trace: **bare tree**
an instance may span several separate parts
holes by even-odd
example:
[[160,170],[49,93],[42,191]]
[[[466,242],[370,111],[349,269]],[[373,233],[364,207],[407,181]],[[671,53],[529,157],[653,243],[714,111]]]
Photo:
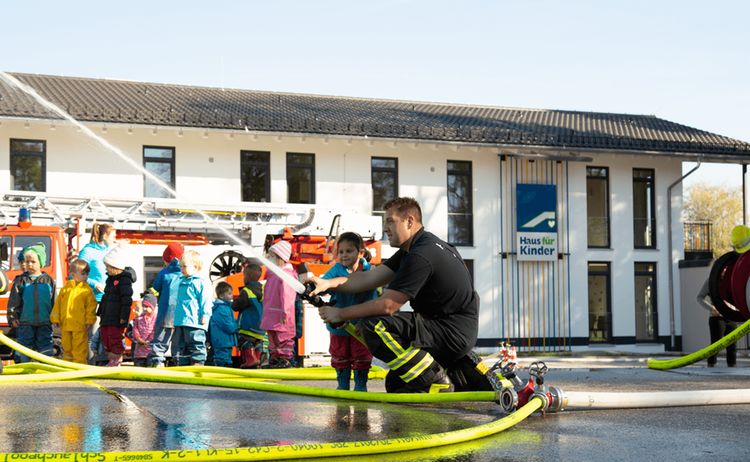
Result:
[[740,187],[716,186],[704,183],[698,183],[687,189],[683,212],[684,221],[710,221],[712,224],[711,241],[713,245],[713,252],[715,257],[732,250],[730,241],[732,228],[736,225],[742,223],[742,193]]

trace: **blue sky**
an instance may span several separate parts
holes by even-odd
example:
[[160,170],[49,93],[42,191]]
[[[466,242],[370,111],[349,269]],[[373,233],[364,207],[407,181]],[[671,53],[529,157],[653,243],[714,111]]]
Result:
[[[536,108],[647,114],[750,142],[750,27],[750,2],[734,1],[499,1],[428,1],[382,0],[377,2],[347,1],[154,1],[132,0],[128,2],[10,0],[3,3],[3,25],[0,29],[0,67],[6,71],[39,73],[307,93]],[[703,166],[689,181],[740,184],[739,168]]]

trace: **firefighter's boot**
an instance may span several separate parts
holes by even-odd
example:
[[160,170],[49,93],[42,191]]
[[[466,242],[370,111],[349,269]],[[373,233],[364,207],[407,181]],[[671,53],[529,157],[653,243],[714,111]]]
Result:
[[369,369],[364,369],[362,370],[354,370],[354,391],[367,392],[367,385]]
[[488,367],[482,363],[482,359],[472,351],[451,365],[447,372],[449,377],[455,388],[455,391],[493,391],[494,387],[492,381],[490,380],[491,376],[495,372],[489,371]]
[[443,368],[437,362],[433,362],[429,367],[410,382],[405,382],[393,369],[388,373],[385,380],[385,385],[387,393],[429,393],[450,392],[454,391],[454,386]]
[[349,390],[350,388],[351,368],[336,368],[336,374],[338,385],[336,390]]

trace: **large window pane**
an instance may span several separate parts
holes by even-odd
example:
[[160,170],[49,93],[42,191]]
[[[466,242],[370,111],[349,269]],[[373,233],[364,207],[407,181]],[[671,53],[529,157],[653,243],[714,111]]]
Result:
[[608,179],[608,168],[604,167],[587,167],[587,225],[588,247],[603,247],[605,248],[610,246],[609,230],[609,202]]
[[398,197],[398,163],[396,158],[389,158],[373,157],[371,160],[371,180],[373,195],[373,203],[372,208],[373,214],[384,216],[384,206],[388,201]]
[[657,297],[656,286],[656,263],[635,262],[635,301],[636,341],[656,341],[658,334],[656,301]]
[[315,172],[314,168],[315,164],[314,154],[298,153],[287,153],[287,177],[288,199],[288,203],[296,203],[311,204],[315,203]]
[[[147,162],[144,163],[144,167],[155,176],[167,184],[171,184],[172,172],[171,165],[167,163],[157,162]],[[169,198],[173,197],[171,193],[149,177],[145,177],[145,189],[144,193],[145,197],[156,198]]]
[[10,155],[10,189],[14,190],[29,191],[36,191],[41,192],[46,190],[46,142],[39,140],[21,140],[13,139],[9,141],[11,146]]
[[[165,183],[173,190],[175,189],[175,151],[173,147],[144,146],[143,150],[144,156],[143,164],[145,169]],[[148,176],[144,175],[144,197],[155,198],[170,198],[174,197],[172,193],[165,189],[159,184]]]
[[241,172],[242,194],[242,201],[257,202],[270,202],[270,152],[248,151],[241,151]]
[[656,248],[656,224],[655,209],[654,182],[654,169],[633,169],[633,203],[634,225],[634,246],[637,248]]
[[589,318],[589,342],[606,342],[611,341],[610,269],[610,263],[606,262],[590,262],[588,265],[588,296]]
[[470,161],[452,161],[447,162],[447,186],[448,208],[448,242],[454,245],[461,245],[468,246],[473,245],[473,209],[472,186],[472,166]]

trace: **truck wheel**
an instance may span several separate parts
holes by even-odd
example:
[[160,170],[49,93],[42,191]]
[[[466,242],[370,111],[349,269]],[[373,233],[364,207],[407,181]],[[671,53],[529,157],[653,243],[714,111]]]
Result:
[[247,260],[247,258],[237,251],[228,250],[215,257],[211,264],[209,272],[209,277],[212,282],[216,280],[239,272],[242,270],[242,266]]

